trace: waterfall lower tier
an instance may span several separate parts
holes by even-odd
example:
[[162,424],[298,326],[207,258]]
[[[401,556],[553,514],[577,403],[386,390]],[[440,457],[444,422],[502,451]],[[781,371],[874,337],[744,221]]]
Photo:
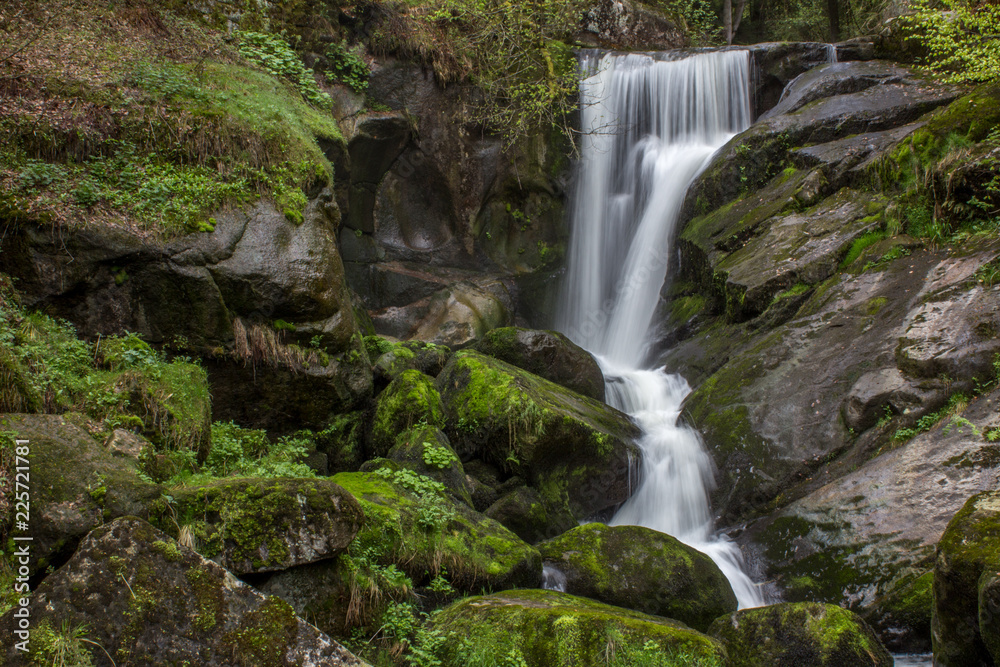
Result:
[[743,570],[741,553],[734,544],[715,534],[708,497],[714,483],[711,461],[696,432],[677,422],[682,402],[690,390],[683,378],[657,370],[643,370],[648,332],[668,268],[674,229],[688,186],[700,174],[719,147],[750,124],[750,63],[747,51],[728,51],[702,54],[675,61],[659,60],[647,55],[612,55],[583,59],[582,104],[583,147],[574,203],[567,278],[557,325],[566,335],[598,356],[607,378],[609,403],[633,416],[642,428],[643,472],[641,485],[611,523],[641,525],[670,534],[712,557],[729,580],[742,608],[764,604],[756,587]]

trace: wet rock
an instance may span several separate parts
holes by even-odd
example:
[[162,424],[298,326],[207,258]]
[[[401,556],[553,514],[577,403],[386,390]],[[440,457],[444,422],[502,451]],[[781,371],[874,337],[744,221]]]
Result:
[[503,362],[472,351],[462,351],[453,356],[437,380],[448,421],[445,431],[460,457],[477,457],[525,480],[541,494],[550,507],[566,507],[578,520],[623,503],[629,492],[630,461],[639,456],[634,441],[639,431],[628,416],[610,407]]
[[105,448],[114,456],[129,460],[134,462],[138,460],[143,451],[148,449],[151,451],[153,447],[151,443],[143,437],[131,432],[116,428],[104,443]]
[[876,601],[868,612],[863,615],[865,619],[890,651],[901,653],[929,653],[931,649],[931,618],[933,606],[933,571],[928,571],[916,576],[915,574],[902,577],[898,585]]
[[684,31],[651,6],[631,0],[602,0],[590,6],[583,19],[580,33],[575,37],[585,43],[602,48],[632,50],[653,50],[657,51],[675,49],[685,46],[687,41]]
[[275,571],[335,556],[348,546],[362,525],[363,515],[358,503],[343,488],[325,479],[225,479],[200,486],[183,487],[171,490],[169,500],[161,500],[149,506],[150,523],[172,534],[179,531],[175,516],[187,519],[183,525],[192,533],[199,554],[218,562],[227,569],[237,574]]
[[451,354],[450,348],[421,341],[406,341],[393,345],[391,349],[375,358],[373,371],[377,387],[386,385],[406,370],[416,370],[431,377],[436,377],[443,369]]
[[533,488],[521,486],[504,494],[493,502],[484,510],[484,514],[494,519],[528,542],[534,544],[577,525],[577,521],[564,505],[553,506]]
[[735,667],[766,665],[777,667],[797,667],[803,665],[814,665],[818,667],[840,667],[844,665],[891,667],[893,659],[863,620],[851,612],[835,606],[811,603],[783,603],[760,608],[747,609],[719,618],[709,630],[709,634],[723,642]]
[[872,427],[881,419],[897,414],[903,414],[933,401],[935,393],[921,388],[918,382],[906,378],[898,368],[887,368],[862,375],[847,394],[842,411],[842,415],[848,427],[860,432]]
[[718,616],[736,611],[737,600],[725,576],[709,557],[668,535],[638,526],[608,526],[597,523],[590,523],[570,530],[556,538],[538,545],[544,564],[553,566],[565,575],[565,592],[594,599],[612,605],[677,620],[704,632]]
[[572,342],[562,334],[552,331],[540,331],[509,327],[489,331],[476,346],[477,351],[501,360],[535,374],[581,394],[600,401],[604,400],[605,386],[603,373],[592,355]]
[[[120,664],[260,664],[317,666],[366,665],[295,614],[291,607],[277,598],[263,596],[216,564],[205,559],[139,519],[129,517],[94,530],[81,544],[79,550],[63,568],[48,577],[30,597],[31,628],[37,633],[44,624],[58,633],[65,623],[68,628],[86,627],[82,634],[90,643],[80,643],[96,664],[105,664],[106,652]],[[4,650],[7,665],[27,665],[30,661],[10,642]],[[0,619],[5,636],[14,637],[16,622],[13,609]],[[41,655],[42,645],[32,642],[32,656]]]
[[562,663],[578,665],[600,664],[606,659],[609,637],[614,637],[614,657],[625,665],[660,659],[665,655],[685,655],[690,660],[713,664],[727,664],[727,654],[721,643],[675,621],[614,607],[564,593],[542,590],[522,590],[469,598],[446,607],[434,618],[433,627],[448,637],[443,646],[444,666],[456,667],[490,661],[489,656],[506,656],[530,667],[540,667]]
[[[993,576],[1000,568],[1000,494],[992,490],[971,497],[949,523],[938,545],[934,569],[934,601],[932,625],[934,663],[944,665],[987,665],[993,662],[986,639],[995,646],[997,620]],[[986,635],[979,629],[984,626],[989,629]],[[985,607],[980,606],[980,601],[986,603]]]
[[145,515],[147,506],[161,495],[162,487],[145,482],[138,474],[133,461],[115,457],[85,431],[64,416],[9,414],[0,416],[0,430],[13,433],[15,438],[28,440],[31,484],[31,534],[33,538],[29,566],[32,575],[39,574],[49,566],[58,567],[71,556],[82,538],[93,529],[114,518],[126,515]]

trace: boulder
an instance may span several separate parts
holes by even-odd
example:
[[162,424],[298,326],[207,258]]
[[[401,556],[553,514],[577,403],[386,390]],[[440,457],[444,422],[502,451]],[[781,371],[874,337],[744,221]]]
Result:
[[918,575],[914,574],[903,576],[899,583],[885,595],[878,599],[864,615],[865,621],[869,624],[888,650],[899,653],[923,654],[931,652],[931,620],[933,605],[933,571],[928,571]]
[[564,507],[579,520],[616,506],[628,498],[631,462],[640,456],[635,442],[640,431],[628,416],[598,401],[581,395],[499,360],[471,351],[462,351],[453,356],[437,380],[448,422],[444,429],[456,451],[463,459],[477,457],[522,478],[540,493],[550,508]]
[[[104,664],[109,655],[119,664],[256,665],[362,666],[366,664],[297,616],[286,602],[262,595],[213,562],[208,561],[141,520],[129,516],[92,531],[67,565],[48,577],[28,599],[32,630],[30,654],[17,651],[14,641],[6,642],[5,665],[37,664],[36,659],[47,658],[62,664],[52,648],[41,642],[42,631],[61,633],[80,628],[80,639],[66,641],[68,651],[88,656],[96,664]],[[0,626],[7,637],[15,638],[16,609],[0,617]]]
[[[527,486],[519,486],[497,498],[484,509],[484,514],[504,525],[527,542],[534,544],[567,530],[576,525],[577,521],[564,504],[554,505],[546,500],[537,490]],[[483,497],[490,487],[478,491]]]
[[471,485],[463,468],[462,463],[454,452],[446,435],[438,427],[417,425],[399,434],[392,449],[387,453],[387,458],[405,468],[439,482],[456,498],[472,507],[471,492]]
[[736,611],[737,600],[725,576],[709,557],[668,535],[640,526],[608,526],[598,523],[590,523],[570,530],[556,538],[538,545],[544,564],[558,569],[565,577],[565,592],[644,613],[671,618],[704,632],[717,617]]
[[30,533],[33,538],[30,554],[29,568],[32,575],[40,574],[50,567],[58,567],[71,556],[82,538],[93,529],[114,518],[126,515],[144,515],[149,504],[161,495],[162,487],[148,483],[139,476],[133,461],[115,457],[76,423],[72,416],[8,414],[0,416],[0,431],[12,433],[15,438],[28,441],[31,490],[31,512]]
[[372,314],[377,331],[400,338],[413,339],[454,348],[466,347],[478,340],[491,329],[512,324],[511,307],[512,301],[505,285],[497,280],[473,282],[465,281],[453,284],[432,294],[428,297],[402,307],[388,307]]
[[509,363],[586,396],[603,402],[605,393],[604,377],[599,365],[592,355],[572,342],[562,334],[552,331],[540,331],[511,327],[490,330],[476,345],[477,351]]
[[417,370],[431,377],[435,377],[440,373],[451,354],[451,350],[446,346],[427,343],[420,341],[405,341],[398,344],[393,345],[391,349],[376,357],[372,357],[374,364],[373,370],[376,386],[380,387],[388,384],[404,371],[409,370]]
[[415,370],[407,370],[397,376],[382,393],[379,397],[371,429],[371,448],[376,456],[385,456],[395,444],[397,437],[405,431],[419,424],[425,424],[432,427],[443,427],[445,423],[445,413],[441,398],[433,379]]
[[[935,664],[945,666],[993,664],[986,636],[995,647],[997,619],[992,577],[1000,570],[1000,492],[988,491],[971,497],[949,523],[938,544],[934,568],[932,634]],[[985,637],[980,627],[989,629]],[[985,608],[980,606],[980,600],[987,604]]]
[[363,524],[364,515],[356,500],[340,486],[326,479],[263,479],[242,478],[219,480],[202,486],[180,487],[169,491],[169,496],[152,504],[149,510],[150,521],[159,528],[175,535],[184,530],[193,536],[195,547],[201,555],[215,560],[228,570],[240,574],[275,571],[332,557],[346,549]]
[[709,634],[724,643],[734,667],[757,667],[764,664],[773,667],[799,667],[805,665],[820,667],[841,667],[845,665],[880,667],[892,667],[893,659],[865,622],[852,612],[833,605],[810,603],[783,603],[759,608],[745,609],[717,619],[709,630]]
[[453,500],[441,484],[407,469],[397,470],[382,468],[374,472],[340,473],[332,478],[358,499],[365,514],[365,525],[349,549],[348,557],[362,559],[361,569],[367,569],[366,562],[382,566],[393,566],[411,578],[416,585],[427,584],[433,577],[444,574],[455,589],[466,591],[538,585],[541,580],[541,560],[538,552],[498,523]]
[[728,664],[727,654],[721,643],[676,621],[619,608],[559,592],[543,590],[520,590],[468,598],[443,609],[433,618],[433,630],[446,636],[441,651],[445,667],[464,667],[497,664],[498,656],[512,664],[540,667],[555,665],[571,665],[587,667],[609,664],[663,664],[662,660],[672,658],[694,664],[719,665]]

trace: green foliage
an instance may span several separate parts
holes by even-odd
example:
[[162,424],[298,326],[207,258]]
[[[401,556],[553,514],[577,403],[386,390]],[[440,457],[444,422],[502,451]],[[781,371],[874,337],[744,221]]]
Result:
[[212,426],[211,432],[212,448],[203,465],[199,466],[192,456],[184,459],[178,473],[166,481],[167,486],[204,484],[218,478],[233,477],[264,478],[292,477],[297,478],[311,478],[316,476],[313,470],[302,462],[314,445],[305,434],[284,436],[272,442],[263,430],[244,428],[233,423],[216,422]]
[[327,109],[333,104],[330,96],[319,89],[311,69],[306,68],[299,57],[283,37],[267,33],[247,31],[236,31],[239,52],[249,61],[261,67],[271,74],[288,80],[310,104],[318,108]]
[[948,403],[939,410],[920,417],[912,427],[899,428],[893,435],[892,439],[897,442],[904,442],[922,433],[930,430],[946,417],[952,417],[957,425],[971,424],[959,416],[968,404],[969,398],[962,394],[955,394],[949,398]]
[[367,64],[361,56],[362,49],[359,45],[351,49],[344,40],[339,43],[331,45],[326,51],[326,55],[330,63],[329,75],[343,83],[360,95],[366,93],[368,86],[368,78],[371,72]]
[[1000,42],[996,39],[1000,31],[1000,6],[988,3],[970,2],[963,0],[941,0],[933,3],[928,0],[916,0],[913,4],[917,11],[901,19],[910,32],[910,39],[917,41],[926,48],[928,54],[926,67],[933,72],[944,74],[943,81],[949,83],[980,82],[994,81],[1000,78]]
[[414,493],[420,501],[420,507],[417,514],[417,524],[428,532],[442,531],[455,516],[455,510],[447,498],[447,491],[443,484],[408,469],[402,469],[394,471],[383,468],[376,471],[375,474],[400,486]]
[[866,249],[884,239],[886,236],[885,232],[880,230],[876,230],[867,232],[856,239],[851,246],[841,263],[841,268],[846,268],[852,265],[862,254]]

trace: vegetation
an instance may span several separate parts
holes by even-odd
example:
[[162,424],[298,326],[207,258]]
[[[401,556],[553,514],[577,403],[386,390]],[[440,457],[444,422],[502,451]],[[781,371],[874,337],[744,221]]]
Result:
[[915,0],[916,13],[903,18],[904,24],[912,33],[910,38],[920,43],[927,50],[926,67],[932,71],[945,73],[944,80],[949,83],[984,82],[996,81],[1000,76],[1000,43],[997,38],[1000,28],[1000,7],[989,3],[971,2],[967,0],[941,0],[933,3],[928,0]]

